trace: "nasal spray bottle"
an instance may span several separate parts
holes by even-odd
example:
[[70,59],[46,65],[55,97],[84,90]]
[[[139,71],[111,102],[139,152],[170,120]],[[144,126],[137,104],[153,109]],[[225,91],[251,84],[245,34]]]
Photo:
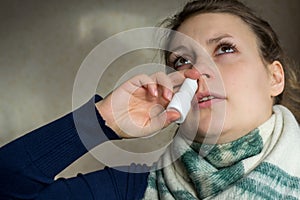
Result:
[[198,86],[197,81],[189,78],[186,78],[183,83],[178,92],[174,94],[174,95],[171,101],[167,107],[167,109],[171,109],[170,108],[177,110],[180,114],[180,118],[175,122],[178,123],[183,123],[191,107],[191,102],[196,91]]

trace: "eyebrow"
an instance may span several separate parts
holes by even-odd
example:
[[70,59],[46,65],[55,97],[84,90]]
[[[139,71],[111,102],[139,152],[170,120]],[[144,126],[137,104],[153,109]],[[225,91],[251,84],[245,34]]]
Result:
[[207,45],[210,45],[214,43],[218,43],[220,41],[225,38],[233,38],[231,35],[227,34],[223,34],[217,37],[213,38],[212,38],[206,41]]
[[[234,37],[229,34],[226,33],[221,35],[207,40],[206,43],[208,45],[210,45],[214,43],[218,43],[220,41],[225,38],[232,38]],[[179,50],[184,50],[188,51],[188,48],[186,46],[182,45],[178,46],[177,47],[172,49],[171,52],[175,52]]]
[[[218,36],[207,40],[206,43],[208,45],[210,45],[214,43],[218,43],[220,41],[225,38],[232,38],[234,37],[229,34],[225,33],[226,34],[222,34]],[[173,54],[173,53],[181,50],[186,51],[191,51],[189,48],[183,45],[180,45],[175,48],[171,49],[170,52],[171,52],[170,55]],[[195,53],[196,52],[192,51],[192,55],[195,57]]]
[[188,51],[189,50],[186,46],[182,45],[178,46],[177,47],[170,50],[172,53],[177,51],[180,50]]
[[172,54],[176,54],[176,52],[181,51],[185,52],[189,52],[193,55],[190,55],[194,57],[192,58],[196,57],[196,52],[195,54],[194,50],[192,50],[187,47],[183,45],[179,45],[181,46],[177,46],[176,48],[170,50],[171,54],[170,52],[170,56]]

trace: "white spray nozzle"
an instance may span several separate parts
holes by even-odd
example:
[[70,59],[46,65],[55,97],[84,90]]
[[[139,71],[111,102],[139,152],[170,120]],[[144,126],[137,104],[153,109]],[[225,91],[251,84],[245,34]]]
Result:
[[197,80],[189,79],[191,78],[186,78],[183,83],[180,89],[179,90],[173,97],[167,108],[168,109],[172,108],[173,109],[177,110],[180,114],[181,115],[179,119],[175,122],[178,123],[183,123],[191,107],[191,102],[196,91],[198,87]]

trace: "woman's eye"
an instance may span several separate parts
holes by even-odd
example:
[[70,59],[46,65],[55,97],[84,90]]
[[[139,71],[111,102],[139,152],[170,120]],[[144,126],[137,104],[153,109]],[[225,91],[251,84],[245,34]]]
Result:
[[223,45],[219,47],[218,46],[216,53],[216,55],[220,55],[229,53],[233,53],[236,52],[235,47],[231,45]]
[[174,68],[177,69],[185,65],[192,65],[191,61],[182,57],[179,57],[174,63]]

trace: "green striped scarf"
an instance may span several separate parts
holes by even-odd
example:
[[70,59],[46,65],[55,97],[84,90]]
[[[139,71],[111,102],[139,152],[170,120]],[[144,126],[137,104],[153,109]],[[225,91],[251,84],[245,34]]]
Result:
[[[177,138],[172,145],[161,158],[160,164],[168,163],[175,156],[181,156],[178,160],[167,166],[161,169],[150,172],[148,183],[144,198],[145,200],[164,199],[186,199],[190,200],[197,199],[228,199],[232,200],[251,199],[255,200],[264,199],[300,199],[300,132],[299,125],[290,111],[286,108],[282,106],[277,105],[273,107],[273,115],[269,120],[245,136],[233,142],[211,146],[206,144],[193,143],[191,144],[181,137],[175,137]],[[199,149],[209,149],[209,153],[204,157],[199,156]]]

